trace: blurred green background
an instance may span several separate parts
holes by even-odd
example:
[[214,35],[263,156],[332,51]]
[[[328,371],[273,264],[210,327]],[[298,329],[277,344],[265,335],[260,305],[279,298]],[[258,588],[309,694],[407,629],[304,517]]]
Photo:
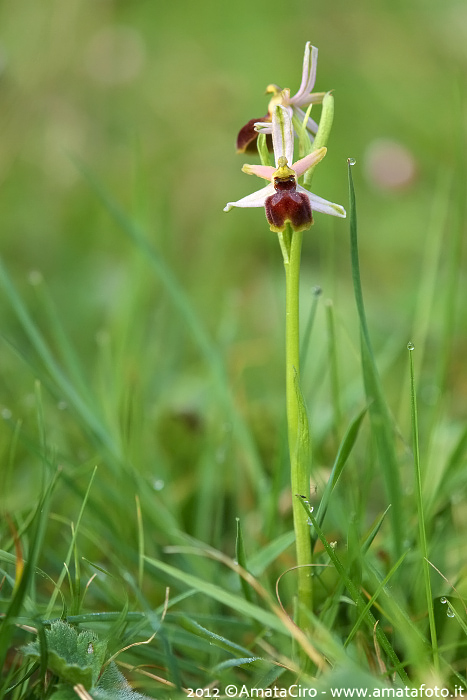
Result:
[[[400,380],[406,366],[405,347],[414,338],[413,316],[419,302],[423,260],[430,240],[432,261],[439,259],[439,313],[423,341],[427,377],[420,398],[429,406],[440,390],[430,366],[436,358],[446,316],[444,292],[452,282],[448,254],[458,237],[463,188],[467,11],[465,2],[430,0],[283,1],[185,2],[86,0],[3,0],[0,6],[0,213],[2,257],[34,320],[62,365],[67,365],[63,333],[76,354],[86,392],[125,456],[162,493],[169,512],[186,503],[202,481],[206,439],[220,460],[211,489],[237,490],[246,465],[232,453],[231,420],[214,396],[212,372],[184,316],[145,257],[112,218],[88,179],[99,181],[114,202],[138,224],[180,284],[198,321],[224,359],[235,400],[272,474],[281,440],[277,430],[283,419],[283,271],[279,247],[260,210],[222,212],[226,201],[237,200],[261,184],[240,171],[245,158],[234,153],[236,133],[249,118],[262,116],[268,106],[264,88],[271,82],[298,90],[305,41],[309,40],[320,49],[316,90],[334,90],[336,115],[327,156],[314,177],[314,192],[347,207],[347,157],[355,157],[362,275],[371,328],[394,412],[408,388]],[[42,379],[47,444],[58,461],[86,475],[98,458],[60,390],[51,384],[5,296],[1,308],[1,389],[3,458],[8,461],[16,422],[33,443],[38,440],[36,378]],[[305,322],[315,284],[323,287],[323,302],[331,298],[335,310],[343,390],[352,408],[360,395],[358,329],[351,288],[347,223],[318,214],[305,239],[303,258],[303,313]],[[318,463],[329,464],[330,397],[326,376],[325,303],[321,303],[316,320],[307,377]],[[448,431],[463,417],[465,385],[465,311],[456,304],[448,378]],[[14,473],[5,492],[9,510],[31,505],[37,496],[30,454],[23,445],[10,460]],[[465,267],[461,260],[452,299],[465,299]],[[249,512],[259,495],[245,483],[240,511]],[[211,512],[199,510],[199,534],[211,538]],[[220,533],[224,516],[232,523],[238,504],[216,521]]]

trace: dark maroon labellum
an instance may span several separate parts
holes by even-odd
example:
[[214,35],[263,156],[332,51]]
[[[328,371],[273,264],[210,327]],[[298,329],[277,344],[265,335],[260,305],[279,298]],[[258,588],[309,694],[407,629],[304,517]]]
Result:
[[[257,140],[258,132],[255,131],[254,126],[255,123],[259,122],[272,121],[269,114],[261,118],[251,119],[240,131],[237,137],[237,153],[243,153],[247,152],[252,153],[257,153]],[[266,141],[269,151],[272,151],[272,137],[268,134],[266,138]]]
[[294,175],[286,179],[274,178],[274,185],[276,192],[268,197],[265,202],[265,206],[266,216],[272,230],[276,232],[282,232],[285,228],[286,223],[290,222],[293,230],[297,232],[309,229],[313,222],[311,206],[308,197],[303,193],[296,191],[296,181]]

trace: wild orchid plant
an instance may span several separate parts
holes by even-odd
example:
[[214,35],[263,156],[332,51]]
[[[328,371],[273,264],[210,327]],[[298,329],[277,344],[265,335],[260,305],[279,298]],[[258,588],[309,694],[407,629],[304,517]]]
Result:
[[[243,165],[243,172],[256,175],[268,181],[265,187],[235,202],[229,202],[223,211],[228,211],[234,207],[264,207],[270,230],[277,233],[283,256],[286,278],[286,397],[289,451],[293,500],[293,513],[298,571],[298,585],[299,623],[307,625],[306,610],[312,610],[313,603],[311,570],[312,550],[308,517],[296,495],[308,500],[310,495],[310,466],[311,456],[308,421],[300,387],[299,296],[300,261],[303,232],[312,226],[314,211],[340,217],[346,217],[345,209],[312,193],[297,181],[303,176],[308,185],[314,168],[326,155],[325,143],[329,134],[333,113],[333,100],[330,93],[310,94],[315,82],[317,51],[307,42],[301,88],[292,99],[289,90],[278,90],[273,99],[277,101],[270,107],[271,121],[255,123],[255,128],[263,137],[257,143],[263,165]],[[313,144],[309,136],[311,104],[323,101],[320,125],[312,126],[311,132],[315,133]],[[294,163],[294,112],[300,116],[297,133],[301,150],[310,151]],[[264,132],[272,134],[275,167],[267,165],[267,152],[264,148]],[[300,111],[303,105],[308,105],[307,114]]]

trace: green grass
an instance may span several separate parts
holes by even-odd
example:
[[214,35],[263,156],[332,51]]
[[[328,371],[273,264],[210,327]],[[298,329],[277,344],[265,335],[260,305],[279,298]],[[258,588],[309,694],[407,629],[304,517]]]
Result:
[[[1,322],[0,617],[1,698],[48,697],[43,680],[51,681],[51,621],[61,618],[98,636],[115,662],[137,692],[156,698],[183,698],[188,688],[311,686],[327,692],[333,687],[466,686],[465,476],[467,453],[465,386],[465,106],[459,78],[466,69],[457,3],[380,3],[290,3],[285,17],[282,4],[273,0],[267,10],[242,2],[223,7],[207,1],[183,11],[148,3],[51,2],[47,8],[31,1],[0,7],[5,59],[0,94],[0,266]],[[285,284],[280,250],[259,209],[222,214],[224,203],[247,193],[250,183],[232,149],[238,127],[266,108],[262,89],[272,81],[297,89],[303,46],[308,38],[320,47],[317,89],[334,88],[335,119],[327,157],[313,175],[313,191],[347,207],[348,222],[318,217],[303,243],[301,302],[301,390],[308,409],[313,452],[310,527],[313,550],[313,610],[305,610],[308,634],[294,626],[295,561],[285,424],[283,321]],[[367,146],[382,136],[406,145],[418,164],[415,179],[403,190],[379,189],[368,174]],[[123,26],[133,31],[125,35],[138,72],[126,81],[100,75],[105,31]],[[346,157],[356,158],[348,203]],[[24,646],[39,638],[39,655],[24,655]]]

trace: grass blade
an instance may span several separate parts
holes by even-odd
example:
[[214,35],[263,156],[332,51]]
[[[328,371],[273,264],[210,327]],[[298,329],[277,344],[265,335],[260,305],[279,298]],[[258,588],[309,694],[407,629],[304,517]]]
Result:
[[55,602],[57,596],[67,572],[67,567],[70,561],[75,545],[82,518],[89,496],[92,485],[97,471],[97,466],[94,469],[81,505],[76,524],[65,560],[65,564],[60,575],[56,586],[51,596],[45,615],[47,618],[51,615]]
[[334,313],[333,304],[331,300],[327,300],[325,304],[328,338],[328,357],[330,368],[330,373],[331,391],[333,415],[333,427],[336,438],[337,443],[339,439],[340,428],[342,421],[341,394],[339,382],[339,372],[337,352],[337,348]]
[[254,619],[269,628],[287,635],[287,631],[281,621],[273,614],[245,600],[241,597],[228,591],[221,587],[180,570],[173,566],[161,561],[146,557],[146,561],[152,566],[170,576],[185,585],[215,600],[220,603],[228,606],[235,610],[240,614]]
[[295,534],[292,530],[278,537],[264,546],[255,554],[250,557],[250,569],[255,576],[259,576],[263,574],[266,568],[273,562],[290,546],[295,542]]
[[8,651],[13,630],[13,625],[20,613],[25,599],[32,586],[37,562],[44,538],[47,525],[49,507],[51,495],[58,477],[58,472],[52,480],[38,504],[30,528],[31,534],[31,543],[29,555],[22,574],[20,582],[14,590],[12,597],[2,621],[0,629],[0,668],[3,668],[6,656]]
[[[341,475],[356,441],[363,419],[367,411],[366,406],[353,420],[350,424],[342,441],[340,446],[329,478],[324,489],[316,515],[316,519],[320,527],[322,526],[332,493]],[[317,535],[315,532],[312,538],[314,547],[317,540]]]
[[[249,570],[247,565],[246,556],[244,545],[243,535],[239,517],[236,520],[237,529],[236,536],[236,559],[238,563],[245,571]],[[253,597],[251,588],[242,576],[239,576],[242,590],[246,600],[253,604]]]
[[405,552],[391,569],[385,578],[380,583],[374,593],[361,611],[358,618],[355,623],[344,644],[344,648],[348,645],[355,635],[369,610],[377,599],[379,595],[384,588],[402,563],[409,552]]
[[418,417],[415,385],[413,356],[414,346],[410,342],[408,346],[410,365],[410,381],[411,397],[412,419],[414,464],[416,488],[416,498],[418,518],[421,556],[423,557],[423,571],[425,586],[426,600],[428,612],[433,654],[433,661],[436,673],[439,671],[439,657],[436,626],[435,621],[430,574],[430,567],[428,561],[428,549],[425,524],[425,519],[423,499],[422,480],[420,461],[418,427]]
[[356,304],[360,323],[361,341],[362,367],[366,394],[369,407],[371,423],[379,454],[386,488],[391,505],[391,519],[394,551],[397,558],[401,557],[404,528],[404,521],[402,507],[402,491],[400,482],[399,467],[393,437],[393,423],[384,397],[371,343],[364,305],[360,273],[358,248],[356,198],[351,169],[354,162],[349,158],[348,165],[350,212],[350,233],[352,274]]
[[316,315],[319,299],[322,293],[321,287],[315,286],[312,290],[313,297],[303,336],[300,352],[300,364],[302,377],[304,376],[306,363],[309,353],[309,347],[311,335]]
[[229,640],[224,637],[213,632],[207,629],[195,621],[185,616],[182,616],[178,618],[180,626],[199,637],[220,648],[231,653],[239,653],[244,655],[248,655],[250,659],[254,658],[248,649]]
[[[349,576],[334,550],[325,537],[309,505],[305,500],[300,498],[299,501],[307,514],[321,541],[331,561],[348,591],[359,612],[362,613],[366,606],[361,594]],[[399,675],[403,683],[409,683],[409,679],[398,657],[389,641],[383,631],[379,626],[376,619],[373,615],[370,610],[366,610],[364,617],[371,630],[375,631],[378,642],[390,659],[394,669]]]

